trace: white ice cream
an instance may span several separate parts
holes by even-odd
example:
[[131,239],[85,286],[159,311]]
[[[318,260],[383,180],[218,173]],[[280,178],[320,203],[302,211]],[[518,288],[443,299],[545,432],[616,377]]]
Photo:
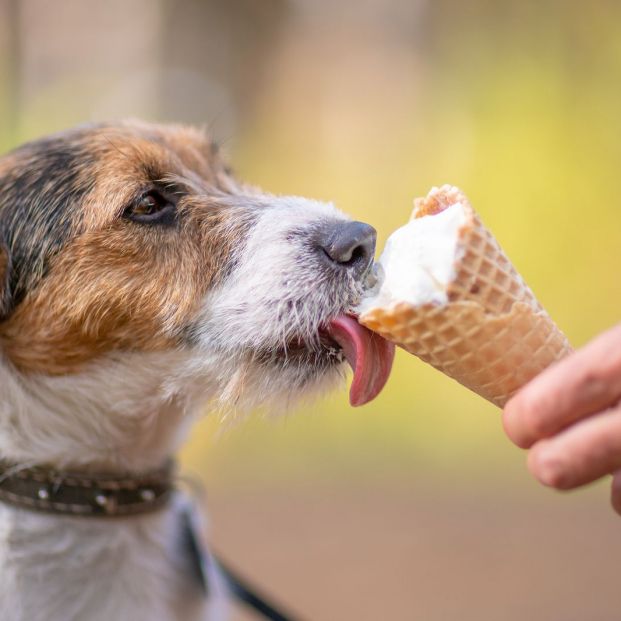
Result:
[[382,254],[378,261],[380,265],[380,286],[363,299],[357,311],[361,314],[373,307],[379,306],[386,307],[400,301],[405,301],[415,305],[430,303],[447,304],[447,286],[455,277],[455,263],[460,259],[459,233],[467,218],[463,205],[458,202],[439,213],[414,219],[394,232],[389,238]]

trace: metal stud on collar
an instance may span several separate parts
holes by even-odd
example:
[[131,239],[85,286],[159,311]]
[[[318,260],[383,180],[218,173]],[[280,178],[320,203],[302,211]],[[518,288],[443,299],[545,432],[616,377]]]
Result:
[[112,494],[107,494],[100,492],[94,496],[95,504],[99,507],[103,509],[106,514],[110,514],[114,513],[118,505],[116,497]]
[[140,496],[142,500],[146,502],[150,502],[154,500],[156,496],[154,490],[150,489],[142,489],[140,492]]

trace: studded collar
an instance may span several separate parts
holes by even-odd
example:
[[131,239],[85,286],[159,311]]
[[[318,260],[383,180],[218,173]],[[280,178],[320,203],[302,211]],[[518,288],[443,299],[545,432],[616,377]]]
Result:
[[172,493],[175,465],[172,459],[159,469],[136,475],[81,474],[40,466],[26,468],[0,460],[0,501],[22,508],[49,513],[89,517],[119,517],[146,513],[154,511],[164,506]]

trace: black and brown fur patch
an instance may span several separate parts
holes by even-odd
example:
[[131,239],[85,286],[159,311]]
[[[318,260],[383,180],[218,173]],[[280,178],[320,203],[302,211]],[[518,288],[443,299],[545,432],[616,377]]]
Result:
[[6,245],[0,240],[0,321],[9,314],[11,305],[11,291],[9,277],[11,266],[9,258],[9,254]]
[[[190,128],[132,123],[78,129],[25,146],[0,160],[0,238],[5,240],[4,253],[0,244],[0,285],[6,279],[0,293],[0,312],[4,309],[4,320],[0,324],[0,338],[4,354],[22,371],[55,375],[74,372],[98,355],[114,350],[150,351],[179,346],[208,289],[222,280],[234,259],[234,250],[241,245],[254,216],[230,200],[231,195],[241,191],[203,133]],[[129,206],[150,191],[165,193],[176,209],[166,226],[136,222],[126,216]]]

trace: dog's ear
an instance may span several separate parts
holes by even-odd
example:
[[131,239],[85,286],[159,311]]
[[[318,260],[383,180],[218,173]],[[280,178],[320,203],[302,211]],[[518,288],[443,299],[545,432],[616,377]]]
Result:
[[10,283],[11,260],[8,247],[0,237],[0,322],[9,314],[12,304],[12,299]]

